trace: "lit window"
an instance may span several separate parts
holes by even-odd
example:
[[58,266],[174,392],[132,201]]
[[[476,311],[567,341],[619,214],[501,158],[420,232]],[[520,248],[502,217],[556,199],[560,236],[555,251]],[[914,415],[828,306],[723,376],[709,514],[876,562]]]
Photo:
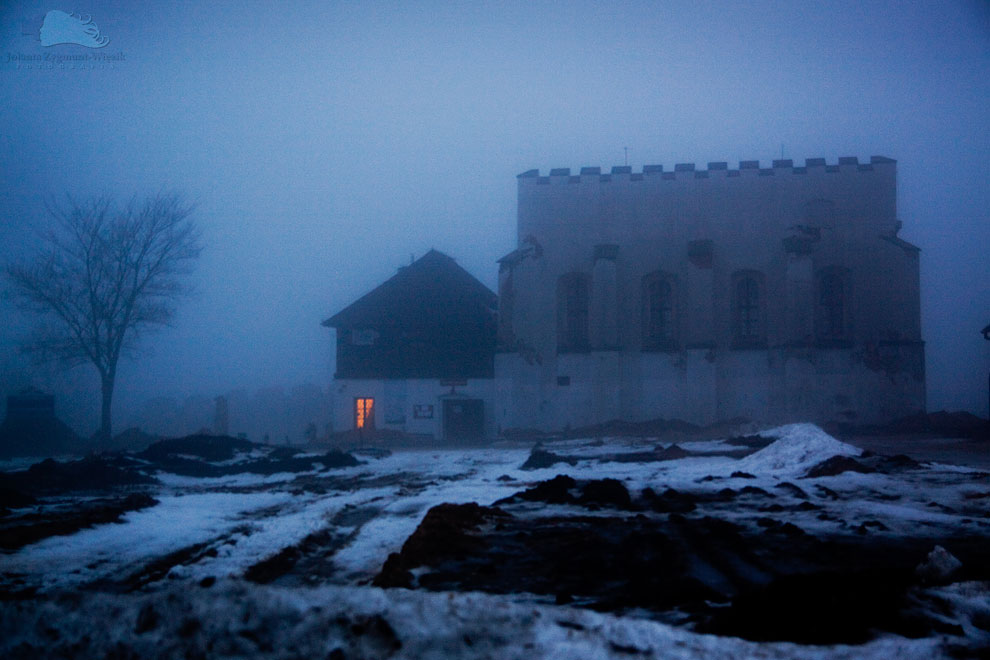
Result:
[[374,428],[374,398],[355,398],[355,429]]

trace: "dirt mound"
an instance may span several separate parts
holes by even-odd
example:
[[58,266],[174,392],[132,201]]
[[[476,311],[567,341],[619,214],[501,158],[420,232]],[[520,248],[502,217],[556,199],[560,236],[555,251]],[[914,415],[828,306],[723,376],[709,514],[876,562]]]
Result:
[[37,496],[44,495],[54,495],[82,491],[102,491],[118,487],[142,485],[157,483],[154,479],[134,470],[114,465],[112,460],[92,456],[77,461],[59,462],[53,459],[47,459],[33,465],[25,471],[11,472],[0,474],[0,487],[10,489]]
[[[658,445],[651,451],[619,452],[598,454],[589,456],[575,456],[559,454],[546,450],[539,446],[535,447],[520,469],[528,470],[541,469],[560,464],[575,465],[580,461],[595,461],[601,463],[613,462],[620,463],[646,463],[667,461],[702,455],[707,456],[728,456],[739,458],[751,452],[749,448],[742,450],[731,450],[701,454],[683,449],[678,444],[673,444],[668,447]],[[603,442],[596,446],[604,446]]]
[[655,453],[656,457],[656,460],[675,460],[696,455],[691,452],[685,450],[675,443],[670,446],[665,448],[658,447]]
[[484,507],[474,503],[462,504],[441,504],[430,509],[416,530],[404,543],[400,552],[390,554],[378,576],[374,578],[373,585],[381,587],[411,587],[414,581],[411,569],[436,562],[446,558],[460,560],[479,553],[484,549],[484,543],[475,532],[481,525],[499,521],[507,517],[501,509],[494,507]]
[[628,491],[623,483],[615,479],[607,478],[599,480],[594,480],[585,484],[581,490],[581,494],[578,500],[581,504],[589,508],[596,509],[600,507],[605,507],[626,510],[631,508],[631,499]]
[[0,549],[13,550],[52,536],[72,534],[81,529],[103,524],[120,522],[121,517],[128,512],[157,505],[159,501],[144,493],[133,493],[123,497],[76,501],[69,509],[60,508],[36,513],[32,512],[17,516],[0,516]]
[[26,456],[30,457],[35,456],[41,457],[65,454],[82,454],[88,449],[80,437],[66,425],[57,418],[27,419],[12,419],[8,417],[0,426],[0,459]]
[[760,435],[745,435],[730,437],[724,440],[725,443],[733,445],[757,449],[761,449],[773,442],[777,438],[768,437]]
[[177,456],[186,456],[212,462],[219,462],[232,460],[238,452],[248,452],[260,446],[247,440],[226,436],[217,436],[196,434],[180,438],[167,439],[156,442],[137,454],[138,457],[151,461],[161,461]]
[[313,456],[295,448],[257,444],[246,440],[225,436],[194,435],[181,438],[158,441],[135,456],[149,463],[145,469],[156,469],[184,476],[207,478],[246,473],[267,475],[285,472],[300,472],[360,465],[359,461],[350,454],[334,449],[322,455]]
[[[512,501],[499,508],[446,504],[433,508],[399,552],[390,556],[374,583],[379,586],[498,593],[534,593],[595,610],[623,612],[633,609],[671,614],[695,625],[699,631],[760,641],[774,640],[818,644],[863,643],[881,631],[916,637],[941,632],[961,634],[915,601],[919,579],[914,569],[931,548],[931,538],[889,538],[856,532],[820,539],[792,523],[769,517],[759,518],[755,530],[713,517],[688,517],[674,513],[659,517],[640,514],[566,515],[550,506],[538,513],[514,510]],[[945,544],[960,560],[959,579],[978,580],[990,577],[983,558],[986,539],[969,537],[947,538]],[[577,484],[561,475],[554,486],[572,496]],[[680,496],[675,491],[652,499],[674,501]]]
[[622,482],[612,478],[587,481],[580,484],[568,475],[558,475],[552,479],[540,482],[534,486],[497,501],[496,506],[506,503],[525,502],[541,502],[551,504],[570,504],[579,505],[592,510],[596,510],[602,507],[629,510],[635,508],[628,490]]
[[271,454],[266,458],[249,462],[239,466],[231,466],[226,469],[235,473],[245,472],[257,474],[273,474],[281,472],[302,472],[312,470],[316,466],[321,466],[325,469],[356,466],[362,464],[351,454],[336,450],[331,450],[321,456],[299,455],[277,458]]
[[533,449],[530,455],[520,469],[529,470],[540,469],[550,467],[559,463],[565,463],[569,465],[575,465],[579,459],[574,457],[560,455],[541,449]]
[[919,469],[921,464],[908,456],[901,454],[890,456],[875,454],[871,452],[864,452],[862,456],[855,458],[847,456],[834,456],[821,462],[809,469],[803,478],[809,478],[838,475],[845,472],[876,473],[890,474],[910,470]]
[[[627,606],[669,606],[676,602],[701,602],[719,595],[686,575],[689,558],[666,536],[633,517],[618,521],[598,517],[519,519],[503,511],[472,505],[443,505],[433,508],[399,554],[392,554],[374,583],[379,586],[421,587],[433,590],[465,589],[499,593],[528,592],[553,595],[560,603],[579,599],[597,609],[614,609]],[[432,568],[415,578],[410,569]]]
[[839,455],[827,459],[811,467],[804,476],[804,478],[812,478],[830,476],[834,476],[846,472],[871,473],[876,472],[875,469],[864,464],[852,457]]
[[503,503],[519,501],[554,503],[562,504],[576,502],[576,496],[570,492],[577,487],[577,482],[569,476],[559,474],[552,479],[539,482],[534,486],[511,496],[500,500],[495,503],[496,507]]

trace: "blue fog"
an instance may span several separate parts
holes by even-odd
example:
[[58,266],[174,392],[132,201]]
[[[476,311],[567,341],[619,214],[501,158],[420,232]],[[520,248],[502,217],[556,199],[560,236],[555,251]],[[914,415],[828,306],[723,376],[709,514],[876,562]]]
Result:
[[[138,359],[121,365],[115,410],[117,430],[170,397],[210,418],[209,398],[225,392],[304,392],[308,407],[333,375],[333,337],[319,322],[433,247],[449,254],[491,288],[496,284],[496,259],[514,246],[516,174],[530,168],[623,165],[627,146],[629,165],[791,158],[885,155],[899,160],[898,203],[904,238],[922,247],[923,329],[927,344],[929,409],[966,409],[986,416],[990,345],[978,333],[990,320],[990,112],[990,10],[985,2],[676,3],[644,2],[359,3],[325,2],[91,2],[73,7],[13,0],[0,8],[0,259],[18,258],[29,250],[49,199],[109,192],[121,200],[175,188],[196,202],[207,245],[192,281],[198,293],[181,305],[173,325],[148,338]],[[4,298],[0,345],[3,394],[29,383],[57,391],[61,414],[86,435],[97,427],[98,386],[88,369],[66,374],[29,366],[17,353],[17,341],[30,326]],[[109,43],[97,50],[77,45],[42,46],[38,29],[49,9],[88,13]],[[53,65],[30,57],[95,54],[108,59]]]

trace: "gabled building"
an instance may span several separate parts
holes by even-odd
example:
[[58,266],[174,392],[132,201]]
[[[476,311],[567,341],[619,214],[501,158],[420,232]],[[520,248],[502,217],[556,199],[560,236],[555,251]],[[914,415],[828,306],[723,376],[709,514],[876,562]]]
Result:
[[498,428],[565,429],[617,420],[636,421],[670,417],[701,424],[742,417],[761,422],[796,421],[874,423],[925,410],[925,363],[920,321],[919,249],[897,236],[901,225],[896,213],[896,161],[874,156],[867,164],[845,156],[830,166],[821,158],[808,159],[802,167],[783,159],[764,169],[757,161],[742,161],[736,170],[719,161],[697,170],[693,164],[678,164],[671,172],[656,164],[633,174],[631,167],[598,168],[552,169],[546,177],[534,169],[518,176],[518,248],[500,260],[496,407]]
[[494,436],[494,360],[497,304],[496,295],[441,251],[432,250],[321,324],[336,330],[336,371],[332,385],[333,432],[355,430],[361,435],[371,436],[380,429],[455,441]]

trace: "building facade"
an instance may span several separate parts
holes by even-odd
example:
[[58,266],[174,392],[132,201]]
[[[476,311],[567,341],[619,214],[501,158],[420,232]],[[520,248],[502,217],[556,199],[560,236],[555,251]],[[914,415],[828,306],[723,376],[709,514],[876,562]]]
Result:
[[599,168],[555,169],[543,177],[535,169],[518,176],[518,248],[500,260],[498,342],[495,358],[495,423],[498,431],[526,428],[560,430],[620,419],[632,422],[671,417],[699,424],[742,418],[763,422],[797,421],[875,423],[925,409],[925,365],[920,323],[919,249],[898,237],[895,160],[873,156],[868,164],[845,156],[832,166],[817,157],[800,166],[782,159],[763,169],[757,161],[742,161],[736,170],[719,161],[702,170],[680,163],[671,171],[652,165],[637,173],[621,166],[604,175]]
[[371,441],[385,431],[452,441],[477,440],[494,436],[494,359],[497,307],[495,294],[444,254],[434,250],[400,270],[393,277],[322,323],[336,330],[336,372],[331,386],[334,433],[354,431],[358,437]]

